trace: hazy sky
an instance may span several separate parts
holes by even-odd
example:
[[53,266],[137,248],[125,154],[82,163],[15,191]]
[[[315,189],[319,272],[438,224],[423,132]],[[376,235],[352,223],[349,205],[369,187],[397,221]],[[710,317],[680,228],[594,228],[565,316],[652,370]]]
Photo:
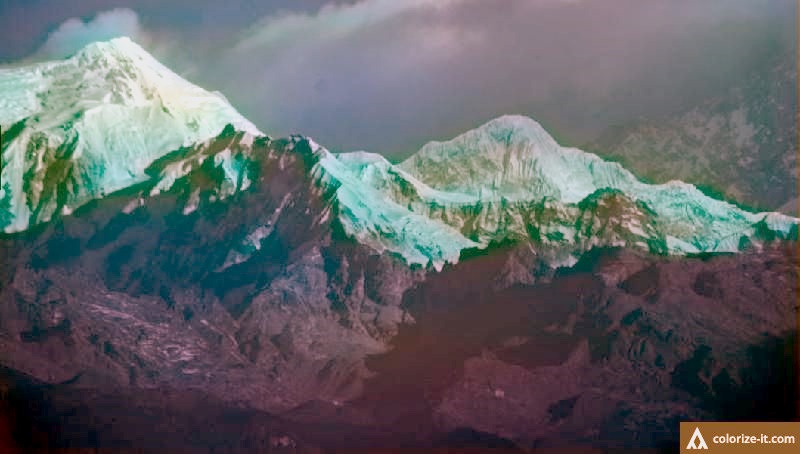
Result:
[[503,113],[531,115],[567,144],[580,145],[612,125],[665,115],[723,94],[731,86],[778,58],[794,58],[795,0],[363,0],[346,2],[311,0],[140,0],[118,1],[84,0],[0,0],[0,62],[11,63],[64,57],[90,41],[128,34],[178,73],[207,88],[221,91],[241,112],[272,136],[303,132],[334,150],[364,149],[396,157],[406,155],[428,140],[448,138]]

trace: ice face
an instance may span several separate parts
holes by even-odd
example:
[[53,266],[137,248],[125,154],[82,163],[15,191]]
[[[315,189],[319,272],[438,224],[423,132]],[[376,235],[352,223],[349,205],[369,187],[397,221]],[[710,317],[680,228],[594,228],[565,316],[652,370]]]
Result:
[[335,156],[325,151],[318,164],[323,184],[335,186],[340,219],[347,233],[363,243],[379,251],[388,251],[399,254],[408,262],[441,269],[445,263],[456,263],[463,249],[478,246],[475,242],[469,240],[454,228],[408,209],[401,198],[391,197],[392,183],[389,174],[393,167],[379,155],[364,153],[352,153]]
[[221,95],[208,92],[186,81],[162,65],[139,46],[125,37],[110,41],[91,44],[69,59],[18,68],[0,70],[0,125],[4,130],[2,182],[4,187],[0,197],[0,207],[7,206],[5,216],[0,215],[0,227],[9,232],[24,230],[30,224],[46,221],[64,206],[73,208],[141,180],[145,168],[154,160],[175,149],[214,137],[228,124],[255,135],[263,135],[255,126],[240,115]]

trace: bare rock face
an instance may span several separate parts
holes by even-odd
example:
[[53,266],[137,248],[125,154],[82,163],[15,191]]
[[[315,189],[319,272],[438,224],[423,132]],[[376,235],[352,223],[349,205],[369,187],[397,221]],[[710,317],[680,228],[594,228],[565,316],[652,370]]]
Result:
[[[373,255],[335,231],[329,197],[309,181],[309,143],[299,139],[276,141],[261,139],[250,145],[246,134],[226,130],[216,141],[183,151],[179,163],[225,150],[262,156],[257,167],[248,169],[243,175],[252,179],[253,190],[222,194],[227,179],[218,174],[222,169],[208,163],[192,169],[168,187],[139,185],[88,205],[76,215],[3,240],[3,263],[13,265],[5,270],[2,288],[2,363],[52,384],[76,377],[85,385],[152,387],[169,386],[201,387],[227,401],[243,401],[259,409],[286,410],[310,399],[345,400],[359,391],[359,380],[366,375],[363,356],[386,351],[386,342],[408,318],[400,307],[403,292],[422,276],[390,257]],[[154,163],[152,172],[165,172],[176,160]]]

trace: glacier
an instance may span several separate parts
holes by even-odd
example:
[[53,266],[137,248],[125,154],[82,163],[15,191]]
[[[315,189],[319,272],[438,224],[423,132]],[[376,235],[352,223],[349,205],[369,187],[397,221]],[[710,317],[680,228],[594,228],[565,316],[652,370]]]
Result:
[[181,78],[128,38],[118,38],[110,41],[91,44],[65,60],[0,70],[0,126],[3,132],[0,196],[0,228],[7,232],[23,231],[30,225],[48,220],[59,211],[67,213],[91,200],[143,180],[143,171],[152,161],[176,149],[215,137],[228,124],[255,135],[264,135],[254,125],[239,114],[221,94],[209,92]]

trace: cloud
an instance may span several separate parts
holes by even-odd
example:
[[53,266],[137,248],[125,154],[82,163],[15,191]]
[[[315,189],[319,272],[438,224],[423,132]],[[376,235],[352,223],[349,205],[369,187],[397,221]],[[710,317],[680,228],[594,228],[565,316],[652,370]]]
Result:
[[341,39],[369,28],[386,22],[402,14],[414,11],[440,11],[464,0],[365,0],[354,4],[344,4],[330,3],[323,6],[315,14],[291,12],[266,17],[247,30],[236,49],[244,52],[255,49],[262,51],[273,51],[287,47],[295,48],[315,44],[328,43],[332,40]]
[[508,0],[501,2],[474,0],[363,0],[349,3],[331,2],[312,12],[269,14],[238,34],[233,43],[214,58],[213,68],[197,74],[201,82],[222,90],[243,113],[272,135],[304,133],[337,150],[365,149],[397,156],[409,154],[427,140],[446,138],[500,114],[519,113],[532,116],[569,143],[580,146],[613,125],[627,123],[643,117],[654,118],[696,105],[708,98],[721,95],[765,64],[769,45],[783,46],[792,35],[792,22],[780,18],[793,0],[606,0]]
[[67,57],[89,44],[96,41],[104,41],[122,36],[127,36],[141,44],[149,40],[141,25],[137,13],[130,9],[122,8],[99,13],[87,22],[77,18],[68,19],[49,35],[46,41],[36,54],[41,58],[56,59]]
[[[213,86],[251,87],[248,97],[232,93],[233,100],[245,113],[258,119],[263,128],[278,135],[294,132],[319,135],[329,140],[332,148],[357,149],[360,135],[366,147],[376,150],[373,134],[356,134],[357,124],[384,118],[384,122],[378,129],[386,129],[403,103],[383,102],[388,94],[390,98],[403,86],[439,68],[443,69],[454,59],[468,54],[471,48],[488,38],[481,29],[464,27],[448,19],[452,11],[475,0],[365,0],[351,4],[329,3],[315,11],[273,14],[261,19],[241,33],[231,51],[220,56],[222,70],[208,76]],[[386,136],[404,135],[404,125],[399,125]],[[335,133],[331,134],[333,124],[337,116],[348,124],[338,124]],[[368,97],[375,100],[374,104],[369,103]],[[412,90],[407,96],[416,97]],[[353,140],[339,140],[349,136]]]

